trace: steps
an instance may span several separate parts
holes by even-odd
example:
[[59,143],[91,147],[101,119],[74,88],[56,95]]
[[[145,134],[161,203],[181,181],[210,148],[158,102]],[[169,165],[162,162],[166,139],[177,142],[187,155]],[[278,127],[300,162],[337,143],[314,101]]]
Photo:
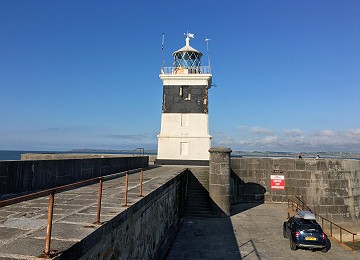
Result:
[[209,202],[209,195],[208,191],[209,183],[209,174],[207,170],[201,169],[202,170],[191,169],[188,174],[187,190],[185,203],[184,216],[208,217],[212,217],[214,216],[211,210]]

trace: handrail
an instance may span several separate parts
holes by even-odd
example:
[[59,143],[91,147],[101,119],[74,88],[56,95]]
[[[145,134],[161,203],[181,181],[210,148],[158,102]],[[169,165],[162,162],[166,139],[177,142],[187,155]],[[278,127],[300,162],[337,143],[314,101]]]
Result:
[[134,157],[135,155],[137,150],[139,150],[139,155],[140,153],[143,157],[145,153],[144,150],[144,148],[136,148],[135,150],[134,148],[133,155]]
[[50,250],[51,237],[53,214],[53,212],[55,193],[71,189],[76,187],[77,188],[93,182],[99,181],[98,196],[98,204],[96,222],[95,220],[94,224],[101,224],[100,220],[101,204],[102,193],[103,185],[103,181],[112,179],[126,175],[126,190],[124,195],[124,199],[125,203],[123,206],[127,207],[128,176],[130,171],[133,172],[141,171],[140,180],[140,193],[143,197],[142,191],[143,175],[143,168],[138,168],[129,171],[112,174],[104,176],[97,177],[82,181],[65,185],[52,188],[13,198],[5,200],[0,201],[0,208],[3,207],[21,202],[49,195],[48,212],[48,218],[46,231],[45,246],[44,255],[43,253],[42,257],[47,258],[55,255]]
[[98,179],[102,177],[98,177],[94,178],[78,182],[53,188],[40,191],[29,194],[0,201],[0,208],[6,206],[34,199],[48,195],[52,193],[60,192],[72,188],[77,187],[97,181]]
[[300,198],[296,196],[294,196],[300,203],[300,204],[296,202],[288,200],[288,208],[290,208],[290,201],[292,210],[294,210],[294,205],[297,211],[299,209],[303,210],[307,210],[311,211],[314,215],[321,219],[321,226],[324,227],[324,220],[330,223],[330,237],[333,237],[333,232],[332,226],[334,225],[338,227],[340,231],[340,240],[339,238],[340,243],[344,243],[342,241],[342,230],[343,230],[351,234],[353,238],[352,245],[352,250],[354,250],[355,244],[355,235],[356,237],[357,233],[352,232],[344,228],[330,220],[326,218],[311,210],[309,206],[307,206],[305,202]]
[[168,67],[161,67],[161,69],[160,73],[163,74],[211,74],[211,67],[209,66],[199,66],[195,68],[194,68]]
[[[78,182],[73,183],[56,187],[36,192],[29,194],[16,197],[0,201],[0,208],[6,206],[30,200],[49,195],[54,192],[55,193],[67,190],[73,188],[82,186],[86,184],[89,184],[93,182],[98,181],[99,181],[101,177],[104,181],[106,180],[110,180],[118,177],[125,176],[123,175],[127,172],[118,172],[120,173],[116,173],[104,176],[97,177]],[[135,172],[142,170],[141,169],[143,168],[136,168],[138,169],[129,170]]]

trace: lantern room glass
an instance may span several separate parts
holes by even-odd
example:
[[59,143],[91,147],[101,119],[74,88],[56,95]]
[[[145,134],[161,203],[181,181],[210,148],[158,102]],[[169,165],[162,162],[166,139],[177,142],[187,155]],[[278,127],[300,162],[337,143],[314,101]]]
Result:
[[200,66],[201,62],[201,53],[189,51],[184,51],[186,52],[178,52],[174,54],[174,67],[180,67],[184,69],[194,69],[198,70]]

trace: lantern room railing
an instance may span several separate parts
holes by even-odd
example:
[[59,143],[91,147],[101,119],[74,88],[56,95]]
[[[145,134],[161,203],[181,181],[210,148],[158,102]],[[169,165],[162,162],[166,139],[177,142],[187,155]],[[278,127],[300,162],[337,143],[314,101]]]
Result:
[[162,67],[161,70],[160,74],[211,74],[211,67],[209,66],[202,66],[191,68],[183,68],[179,66],[180,67]]

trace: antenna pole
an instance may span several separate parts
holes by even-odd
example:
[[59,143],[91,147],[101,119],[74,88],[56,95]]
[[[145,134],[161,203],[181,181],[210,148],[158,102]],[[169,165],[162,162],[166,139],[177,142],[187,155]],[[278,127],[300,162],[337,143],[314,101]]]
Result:
[[162,33],[162,66],[163,66],[165,61],[164,60],[164,33]]
[[207,47],[207,51],[208,61],[208,65],[211,69],[210,58],[209,51],[208,42],[212,39],[207,39],[209,38],[205,39]]

